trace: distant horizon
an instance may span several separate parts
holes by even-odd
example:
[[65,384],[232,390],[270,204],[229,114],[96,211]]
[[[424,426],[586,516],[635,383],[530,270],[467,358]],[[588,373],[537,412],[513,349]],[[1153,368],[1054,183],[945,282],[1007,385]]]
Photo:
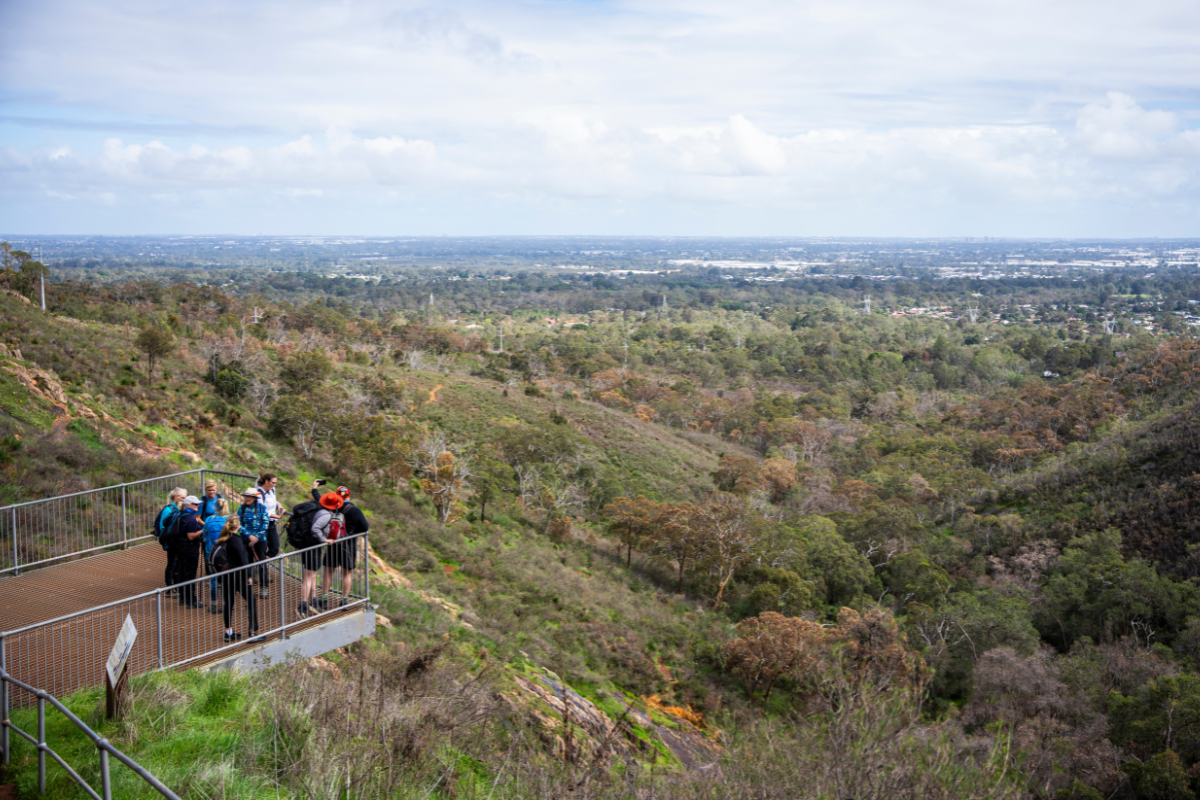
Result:
[[813,235],[769,234],[736,235],[732,234],[608,234],[574,233],[534,234],[519,233],[431,234],[388,233],[369,234],[361,233],[268,233],[246,234],[219,232],[203,233],[0,233],[0,240],[27,238],[110,238],[114,239],[155,238],[202,239],[228,237],[247,239],[345,239],[354,238],[367,240],[388,239],[652,239],[701,240],[784,240],[807,241],[845,240],[864,241],[1025,242],[1200,242],[1200,232],[1191,236],[1131,236],[1125,237],[1063,236],[885,235],[843,235],[835,234]]

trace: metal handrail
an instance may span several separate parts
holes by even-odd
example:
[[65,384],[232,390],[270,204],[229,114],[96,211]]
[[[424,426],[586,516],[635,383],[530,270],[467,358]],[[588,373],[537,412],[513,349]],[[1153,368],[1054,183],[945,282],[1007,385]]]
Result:
[[[83,790],[96,800],[113,800],[109,760],[110,754],[133,771],[167,800],[181,800],[178,796],[147,770],[115,747],[106,739],[101,737],[56,698],[48,693],[29,685],[10,675],[4,667],[4,640],[0,637],[0,706],[4,710],[0,719],[0,744],[3,750],[3,764],[10,764],[10,751],[9,730],[13,731],[38,748],[38,792],[43,796],[46,792],[46,755],[52,757]],[[46,741],[45,724],[45,710],[47,701],[96,744],[100,761],[101,793],[97,793]],[[8,701],[9,683],[37,697],[37,734],[36,738],[12,722],[8,714]]]
[[[247,642],[229,643],[180,658],[164,657],[162,604],[169,591],[191,586],[199,587],[212,580],[235,580],[239,572],[254,575],[269,571],[278,581],[280,596],[280,618],[259,633],[261,639],[277,635],[286,640],[289,630],[310,620],[287,621],[284,584],[285,579],[302,577],[294,567],[303,564],[304,555],[322,551],[328,545],[317,545],[300,551],[296,550],[214,575],[207,575],[98,606],[0,633],[0,748],[3,752],[3,763],[8,765],[10,758],[10,730],[36,746],[38,751],[39,793],[44,794],[46,781],[45,760],[47,754],[66,770],[69,776],[95,800],[112,800],[108,759],[110,754],[130,768],[167,799],[180,800],[177,796],[150,773],[93,731],[50,693],[32,686],[8,672],[9,642],[20,643],[22,634],[30,634],[40,628],[51,629],[79,620],[86,625],[94,624],[81,618],[122,605],[133,605],[153,598],[158,611],[155,617],[155,630],[146,632],[157,638],[157,666],[147,671],[158,671],[175,668],[243,647]],[[96,744],[101,760],[102,793],[98,793],[45,742],[45,705],[49,701]],[[364,594],[354,594],[353,586],[344,606],[325,610],[313,609],[312,619],[370,604],[369,535],[361,532],[338,541],[361,540],[362,552],[356,555],[353,571]],[[13,702],[10,685],[36,698],[38,711],[38,734],[36,738],[13,723],[8,715]],[[129,664],[130,675],[138,674],[131,660]]]
[[[162,587],[70,613],[52,619],[35,622],[22,627],[9,630],[0,630],[0,640],[41,627],[62,623],[87,614],[161,594],[165,594],[188,585],[201,585],[215,578],[220,579],[244,571],[254,572],[265,569],[267,565],[293,558],[296,554],[319,550],[328,546],[326,543],[301,550],[292,550],[264,560],[226,571],[215,576],[208,575],[166,587]],[[361,540],[367,548],[368,533],[361,533],[346,536],[338,541]],[[364,581],[367,593],[365,596],[357,597],[352,605],[369,600],[369,578]]]
[[[19,574],[23,570],[116,547],[125,548],[132,543],[151,538],[149,533],[129,537],[130,524],[138,524],[129,518],[133,499],[148,500],[147,484],[181,482],[187,477],[199,475],[200,494],[207,475],[254,480],[254,475],[202,468],[45,498],[0,506],[0,541],[9,537],[12,541],[0,548],[0,574]],[[21,556],[24,549],[34,547],[41,528],[43,542],[48,528],[51,536],[72,536],[61,532],[72,510],[57,509],[54,504],[75,501],[77,512],[80,499],[103,498],[111,492],[111,501],[101,510],[99,528],[116,528],[119,533],[109,536],[95,531],[75,534],[75,539],[100,538],[100,544],[74,547],[65,552],[38,559],[22,562]],[[23,540],[17,526],[22,519],[26,523]],[[161,510],[151,501],[152,515]],[[12,566],[3,566],[5,560],[10,560]],[[119,504],[116,497],[118,491],[120,495]],[[6,526],[8,537],[4,536]]]

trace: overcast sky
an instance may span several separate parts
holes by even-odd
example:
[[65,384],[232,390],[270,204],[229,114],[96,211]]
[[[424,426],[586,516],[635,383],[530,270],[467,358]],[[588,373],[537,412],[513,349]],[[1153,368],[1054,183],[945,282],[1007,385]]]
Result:
[[397,2],[82,0],[0,0],[0,228],[9,233],[567,234],[985,236],[1200,236],[1200,4],[1194,0],[851,0],[760,2],[756,0]]

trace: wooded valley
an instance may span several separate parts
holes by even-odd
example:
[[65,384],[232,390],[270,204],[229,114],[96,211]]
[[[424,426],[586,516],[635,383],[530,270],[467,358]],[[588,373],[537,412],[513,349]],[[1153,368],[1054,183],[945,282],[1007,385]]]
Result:
[[[31,271],[17,258],[0,276],[0,499],[15,502],[176,471],[186,464],[281,474],[284,500],[298,499],[315,476],[348,485],[371,516],[371,545],[397,577],[377,576],[384,627],[373,642],[326,663],[283,666],[264,681],[152,675],[135,686],[135,715],[112,737],[189,780],[190,796],[298,797],[1191,798],[1200,792],[1200,350],[1190,315],[1200,282],[1193,270],[1063,271],[1061,279],[871,279],[696,268],[649,274],[559,274],[545,269],[411,271],[374,281],[300,272],[150,268],[50,274],[43,313]],[[512,698],[529,675],[551,675],[606,716],[609,733],[560,713],[533,714]],[[683,757],[632,720],[620,698],[638,699],[655,725],[698,732],[706,757]],[[226,725],[194,755],[177,742],[214,724]],[[281,685],[307,685],[313,705],[301,714]],[[217,774],[223,762],[237,763],[236,792]],[[357,759],[343,774],[334,755],[353,750]]]

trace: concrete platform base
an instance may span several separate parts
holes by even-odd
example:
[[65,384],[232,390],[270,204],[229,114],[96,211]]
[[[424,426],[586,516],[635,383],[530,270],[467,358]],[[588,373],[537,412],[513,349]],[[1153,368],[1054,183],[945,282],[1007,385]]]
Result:
[[204,666],[205,670],[231,670],[256,671],[290,660],[304,659],[323,654],[373,635],[377,623],[374,607],[367,606],[359,611],[338,616],[323,624],[290,634],[288,639],[270,641],[255,649],[238,653],[227,658]]

